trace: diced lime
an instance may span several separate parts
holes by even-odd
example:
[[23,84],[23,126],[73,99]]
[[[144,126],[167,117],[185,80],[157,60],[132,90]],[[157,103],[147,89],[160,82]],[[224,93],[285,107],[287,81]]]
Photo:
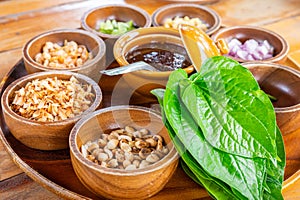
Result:
[[132,27],[130,28],[134,27],[133,22],[132,20],[129,21],[125,23],[129,26],[127,27]]
[[117,22],[114,18],[112,21],[112,24],[115,29],[116,28],[118,23]]
[[127,30],[129,28],[127,24],[122,22],[119,22],[118,25],[118,29],[121,30],[126,29]]
[[100,25],[100,31],[102,28],[103,30],[105,26],[105,22],[101,22]]
[[114,29],[113,25],[110,20],[107,20],[104,26],[104,30],[107,30],[105,31],[110,30],[112,31]]
[[100,27],[99,31],[103,33],[117,35],[125,33],[131,30],[135,29],[134,25],[132,20],[125,22],[117,22],[119,21],[115,20],[116,19],[110,20],[109,19],[104,22],[102,22],[100,23]]

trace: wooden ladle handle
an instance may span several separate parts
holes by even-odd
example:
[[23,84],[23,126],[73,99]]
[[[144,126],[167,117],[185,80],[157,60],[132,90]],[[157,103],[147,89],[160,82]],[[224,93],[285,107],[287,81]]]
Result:
[[215,56],[217,56],[228,53],[229,50],[227,44],[224,40],[220,40],[215,43],[205,32],[198,28],[190,25],[185,24],[181,24],[180,23],[179,28],[180,35],[186,49],[194,67],[199,73],[201,66],[206,59]]

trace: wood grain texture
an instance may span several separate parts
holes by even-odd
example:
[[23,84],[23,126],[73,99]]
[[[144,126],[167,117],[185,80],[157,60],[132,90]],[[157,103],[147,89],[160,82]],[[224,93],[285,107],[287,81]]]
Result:
[[300,180],[300,170],[297,171],[297,172],[293,174],[290,178],[285,181],[285,184],[282,191],[283,195],[285,198],[285,200],[295,200],[300,199],[300,192],[299,188]]
[[[45,10],[37,10],[19,15],[13,16],[15,15],[0,18],[0,38],[6,38],[5,40],[1,40],[0,45],[0,52],[9,50],[15,48],[21,48],[28,40],[37,35],[44,32],[55,29],[70,28],[77,28],[81,27],[80,20],[83,13],[92,8],[98,6],[103,5],[107,3],[106,1],[82,1],[75,4],[68,5],[68,4],[52,7]],[[122,0],[115,0],[111,3],[122,3]]]
[[269,24],[283,19],[300,14],[299,5],[300,7],[300,1],[296,0],[290,0],[286,1],[278,0],[271,0],[273,1],[267,0],[262,1],[260,0],[253,0],[249,1],[245,0],[223,0],[209,6],[216,10],[219,15],[221,16],[222,20],[224,26],[229,26],[245,24],[252,25],[259,25],[261,26],[265,24]]
[[[300,40],[299,36],[300,28],[300,16],[299,15],[292,17],[288,18],[284,18],[273,23],[264,25],[263,27],[267,28],[276,32],[281,35],[286,39],[290,46],[290,53],[291,53],[300,49]],[[300,12],[300,9],[298,9],[299,10]]]
[[0,4],[0,18],[6,16],[6,15],[10,15],[28,12],[34,10],[46,9],[53,6],[58,6],[63,4],[70,3],[79,2],[79,0],[62,0],[50,1],[30,0],[25,1],[21,0],[14,0],[14,2],[12,5],[11,1],[1,1]]
[[[22,57],[22,50],[21,48],[17,48],[12,50],[0,53],[0,83],[3,78],[9,71]],[[0,42],[1,44],[1,39]]]
[[6,152],[2,143],[1,141],[0,144],[0,167],[0,181],[2,181],[6,179],[16,175],[22,173],[22,170],[17,167],[13,162],[11,159],[11,158]]
[[61,199],[61,198],[47,190],[46,191],[43,187],[32,180],[27,176],[23,173],[19,175],[11,178],[5,181],[0,182],[0,189],[1,199],[6,200],[4,199],[11,200],[16,200],[21,199],[25,200],[36,199],[40,199],[57,200]]
[[295,69],[300,70],[300,50],[296,50],[298,51],[295,51],[289,54],[288,57],[288,58],[291,62],[292,63],[297,67],[294,67]]
[[[22,56],[21,49],[24,44],[32,37],[42,32],[58,28],[78,28],[81,14],[90,8],[99,5],[108,3],[127,3],[141,7],[151,13],[160,6],[168,4],[168,1],[146,0],[115,0],[111,1],[79,0],[38,1],[38,0],[8,0],[0,2],[0,81],[17,62]],[[263,1],[257,0],[224,0],[214,4],[206,5],[216,10],[221,15],[224,26],[249,24],[259,25],[272,30],[282,35],[290,43],[290,54],[300,49],[300,36],[299,38],[300,26],[299,1],[295,0],[281,1],[283,0],[267,0]],[[195,197],[205,199],[207,195],[206,191],[192,182],[181,170],[177,170],[173,178],[159,194],[153,197],[153,199],[170,199],[174,193],[183,199],[191,199]],[[26,177],[29,183],[12,186],[4,192],[4,199],[32,199],[33,197],[29,195],[27,191],[31,192],[38,197],[49,199],[53,198],[53,194],[42,188],[23,174],[17,177]],[[0,145],[0,156],[5,159],[0,161],[0,176],[2,180],[21,172],[9,158],[7,154]],[[290,199],[299,199],[299,174],[286,174],[292,181],[283,190],[285,197],[290,196]],[[299,160],[291,160],[288,164],[289,171],[296,171],[300,168],[300,164]],[[111,79],[104,77],[102,85],[112,90]],[[52,164],[47,168],[37,163],[34,169],[44,168],[44,173],[55,168]],[[299,66],[296,65],[289,59],[284,63],[299,70]],[[6,185],[17,182],[15,179],[7,179]],[[53,170],[60,174],[60,168]],[[16,3],[22,3],[22,6],[16,6]],[[180,176],[183,181],[176,181]],[[114,83],[121,77],[116,77]],[[113,103],[120,103],[116,99]],[[46,176],[50,178],[51,174]]]

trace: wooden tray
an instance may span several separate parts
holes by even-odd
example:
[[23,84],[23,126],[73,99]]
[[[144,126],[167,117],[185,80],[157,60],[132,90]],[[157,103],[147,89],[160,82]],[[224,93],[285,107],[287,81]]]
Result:
[[179,3],[192,3],[205,4],[209,4],[218,2],[220,0],[164,0],[168,2]]
[[[70,159],[69,150],[49,151],[41,151],[32,149],[27,147],[14,138],[7,127],[1,114],[0,128],[0,137],[7,151],[15,163],[19,167],[30,177],[42,186],[61,197],[68,199],[102,199],[101,197],[97,197],[83,186],[75,174],[72,167]],[[205,189],[199,186],[188,177],[179,166],[177,170],[171,179],[167,184],[164,189],[150,199],[211,199]],[[284,184],[283,192],[285,199],[295,199],[300,198],[300,160],[287,161],[286,174],[286,180]],[[104,95],[103,102],[104,107],[117,104],[128,104],[128,100],[122,98],[121,93],[117,100],[111,100],[111,91],[116,82],[123,87],[125,92],[128,89],[125,83],[119,84],[122,80],[121,76],[113,77],[109,77],[103,76],[99,83]],[[0,85],[0,97],[7,86],[17,79],[27,74],[21,59],[13,68],[3,80]],[[129,104],[148,106],[154,106],[157,102],[153,99],[147,99],[137,94],[133,94]],[[117,63],[113,63],[110,67],[114,67]],[[2,114],[2,105],[0,111]]]
[[[19,167],[31,178],[47,189],[55,193],[59,196],[68,199],[83,199],[81,198],[102,199],[96,196],[84,187],[76,176],[71,164],[69,152],[69,149],[56,151],[41,151],[32,149],[27,147],[14,138],[7,127],[1,114],[0,137],[7,151],[17,165]],[[165,198],[172,199],[177,198],[188,199],[192,199],[208,198],[208,195],[206,191],[191,180],[183,171],[179,166],[171,180],[168,183],[163,190],[150,199],[161,199]],[[122,104],[126,103],[126,99],[120,98],[111,102],[110,94],[113,84],[122,81],[122,77],[103,77],[100,81],[104,96],[103,101],[103,107],[109,106],[112,104]],[[4,79],[1,84],[0,95],[1,96],[6,87],[15,80],[27,74],[22,60],[20,60],[13,68]],[[151,106],[157,102],[153,99],[145,99],[141,96],[137,94],[134,94],[130,103],[131,104],[146,106]],[[126,87],[125,83],[121,83],[122,87]],[[0,111],[2,114],[2,105]]]

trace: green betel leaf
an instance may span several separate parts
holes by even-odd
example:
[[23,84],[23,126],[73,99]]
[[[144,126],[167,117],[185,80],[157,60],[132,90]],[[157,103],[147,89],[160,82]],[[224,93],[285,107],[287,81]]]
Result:
[[281,192],[282,188],[282,184],[284,176],[284,170],[286,163],[285,152],[283,140],[282,135],[278,127],[276,129],[276,138],[277,152],[278,156],[281,160],[277,162],[277,166],[275,166],[270,162],[267,169],[267,176],[266,183],[271,191],[268,191],[264,192],[264,199],[273,200],[279,200],[283,199],[282,193]]
[[275,113],[272,104],[267,95],[263,92],[250,72],[245,68],[235,61],[224,57],[214,57],[205,62],[199,75],[194,75],[190,84],[181,94],[182,100],[203,132],[205,139],[214,147],[225,152],[250,158],[259,157],[274,160],[277,158],[276,139],[275,131],[276,127]]
[[193,179],[203,185],[214,198],[221,199],[265,199],[282,199],[281,193],[285,163],[285,152],[281,133],[276,124],[274,109],[268,96],[262,91],[249,70],[232,60],[224,57],[212,57],[202,66],[201,71],[188,78],[187,74],[182,70],[172,72],[165,90],[157,90],[153,92],[157,97],[161,106],[165,125],[176,148],[186,165],[184,169]]
[[[217,179],[212,177],[203,170],[202,168],[192,156],[185,148],[183,144],[180,141],[170,124],[166,119],[163,106],[163,100],[165,89],[155,89],[150,92],[156,96],[161,107],[161,109],[163,120],[175,147],[177,150],[183,161],[181,164],[185,172],[196,182],[200,185],[205,187],[211,196],[217,199],[222,199],[227,200],[237,199],[238,197],[234,195],[229,186],[225,183]],[[244,197],[239,195],[239,199],[247,199]]]
[[226,183],[231,187],[240,192],[241,194],[250,199],[258,199],[262,194],[262,185],[265,169],[265,161],[262,159],[251,159],[229,154],[216,149],[206,141],[200,129],[193,119],[192,117],[183,104],[180,103],[179,88],[179,83],[181,84],[184,80],[188,81],[185,73],[179,70],[172,73],[167,84],[163,102],[163,106],[166,117],[171,126],[176,133],[176,135],[200,166],[208,173],[212,176]]

